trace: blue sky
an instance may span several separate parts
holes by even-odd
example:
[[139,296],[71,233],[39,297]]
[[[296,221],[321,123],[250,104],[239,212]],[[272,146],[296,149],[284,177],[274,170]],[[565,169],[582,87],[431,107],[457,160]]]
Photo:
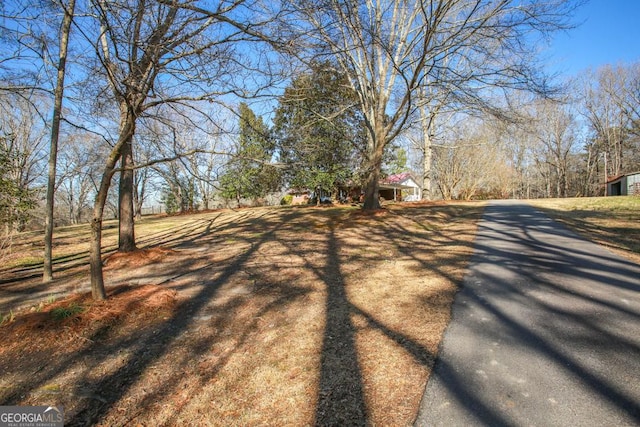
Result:
[[591,0],[578,10],[572,22],[581,23],[578,27],[567,32],[557,34],[546,52],[550,56],[549,69],[568,76],[572,76],[589,67],[596,68],[601,65],[608,64],[627,63],[640,61],[640,0]]

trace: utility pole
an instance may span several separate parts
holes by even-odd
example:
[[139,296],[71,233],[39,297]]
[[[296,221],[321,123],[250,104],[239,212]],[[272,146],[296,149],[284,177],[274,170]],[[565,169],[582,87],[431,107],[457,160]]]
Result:
[[604,195],[605,197],[608,196],[608,188],[607,182],[608,184],[607,162],[607,153],[605,150],[604,155]]

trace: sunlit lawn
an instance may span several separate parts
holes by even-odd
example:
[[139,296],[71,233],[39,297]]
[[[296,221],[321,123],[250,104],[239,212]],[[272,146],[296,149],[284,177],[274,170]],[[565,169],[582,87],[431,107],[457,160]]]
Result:
[[530,200],[529,203],[576,231],[585,237],[619,252],[632,259],[640,261],[640,196],[612,196],[610,197],[582,198],[552,199],[544,199]]
[[[466,270],[483,204],[472,203],[393,205],[376,214],[364,214],[356,207],[263,208],[210,212],[186,216],[148,218],[137,225],[138,244],[148,250],[108,258],[104,274],[111,297],[105,303],[95,303],[85,296],[46,297],[56,287],[82,293],[88,290],[86,262],[87,226],[57,230],[56,257],[73,257],[73,268],[58,262],[55,283],[43,287],[39,281],[39,264],[31,265],[42,249],[38,234],[26,234],[14,242],[13,263],[22,267],[0,269],[0,294],[5,304],[34,303],[35,311],[18,313],[15,320],[2,326],[3,344],[0,348],[0,405],[62,404],[70,424],[133,425],[410,425],[413,421],[443,333],[449,319],[452,300]],[[115,246],[115,223],[110,223],[105,235],[106,250]]]

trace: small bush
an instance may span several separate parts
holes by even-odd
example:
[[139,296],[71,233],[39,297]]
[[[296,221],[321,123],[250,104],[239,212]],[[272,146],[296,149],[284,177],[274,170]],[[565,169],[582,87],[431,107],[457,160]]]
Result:
[[8,324],[14,321],[15,320],[15,316],[12,310],[7,314],[5,315],[0,315],[0,326],[5,325],[3,324]]
[[290,205],[292,204],[293,196],[294,195],[288,194],[284,196],[283,196],[280,202],[280,205]]
[[67,318],[75,316],[83,312],[84,308],[76,303],[73,303],[66,307],[58,307],[51,310],[51,314],[55,320],[63,320]]

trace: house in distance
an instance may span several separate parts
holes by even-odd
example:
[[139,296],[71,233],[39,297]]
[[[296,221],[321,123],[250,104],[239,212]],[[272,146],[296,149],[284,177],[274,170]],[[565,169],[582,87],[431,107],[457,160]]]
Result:
[[623,175],[607,180],[606,196],[631,195],[640,195],[640,171]]
[[421,188],[416,179],[410,172],[405,172],[391,175],[379,182],[379,196],[385,200],[404,201],[417,201],[421,200]]

